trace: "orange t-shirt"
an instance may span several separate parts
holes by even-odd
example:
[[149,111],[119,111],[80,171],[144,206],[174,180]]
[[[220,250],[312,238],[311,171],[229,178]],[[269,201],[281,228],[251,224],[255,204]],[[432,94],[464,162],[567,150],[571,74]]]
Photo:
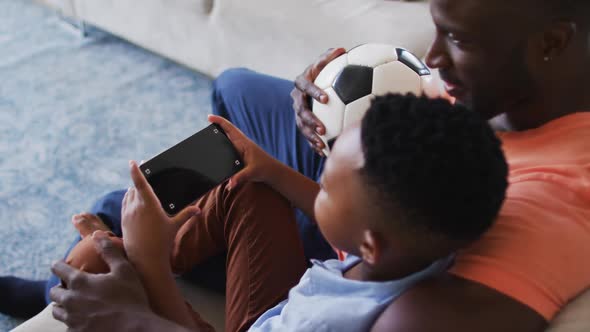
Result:
[[479,240],[467,249],[458,254],[455,264],[449,272],[460,277],[486,285],[530,307],[549,321],[570,300],[590,286],[590,112],[572,114],[555,120],[539,128],[521,132],[499,133],[509,166],[509,185],[505,202],[493,227]]

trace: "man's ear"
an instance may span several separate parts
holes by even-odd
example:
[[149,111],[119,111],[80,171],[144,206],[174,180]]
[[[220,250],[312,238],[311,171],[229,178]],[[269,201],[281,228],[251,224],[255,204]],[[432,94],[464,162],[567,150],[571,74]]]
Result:
[[372,230],[364,230],[363,235],[362,242],[360,248],[360,252],[363,260],[370,265],[374,265],[380,260],[384,250],[385,243],[382,237],[376,232]]
[[577,26],[575,22],[559,21],[554,23],[543,33],[542,42],[542,57],[544,62],[550,61],[563,53],[571,43],[577,31]]

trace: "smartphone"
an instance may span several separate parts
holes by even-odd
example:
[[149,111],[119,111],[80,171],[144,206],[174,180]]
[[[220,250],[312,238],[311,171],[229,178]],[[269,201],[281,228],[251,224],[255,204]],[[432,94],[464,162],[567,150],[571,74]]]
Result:
[[232,143],[218,124],[212,124],[160,154],[140,165],[140,169],[153,189],[167,214],[171,216],[176,214],[206,193],[242,169],[244,165]]

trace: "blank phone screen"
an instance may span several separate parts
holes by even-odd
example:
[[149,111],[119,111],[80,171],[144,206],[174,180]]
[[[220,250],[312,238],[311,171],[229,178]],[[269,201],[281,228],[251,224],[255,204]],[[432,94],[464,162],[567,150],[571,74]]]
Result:
[[216,186],[224,181],[243,168],[243,164],[236,150],[225,134],[219,126],[213,124],[209,126],[141,165],[140,168],[168,215],[174,215]]

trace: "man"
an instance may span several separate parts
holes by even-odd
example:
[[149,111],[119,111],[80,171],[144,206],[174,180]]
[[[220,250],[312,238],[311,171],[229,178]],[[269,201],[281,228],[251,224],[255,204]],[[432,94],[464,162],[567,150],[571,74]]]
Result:
[[[432,17],[437,27],[436,37],[427,57],[427,65],[440,69],[448,93],[488,117],[498,130],[513,131],[502,136],[511,172],[511,181],[506,204],[495,227],[469,251],[458,256],[456,264],[447,276],[419,284],[390,306],[375,324],[374,331],[540,331],[566,302],[590,285],[590,272],[584,261],[590,251],[588,182],[590,181],[588,147],[590,96],[590,2],[583,0],[496,0],[431,0]],[[292,101],[287,97],[292,83],[240,70],[226,72],[215,83],[214,104],[218,113],[227,117],[265,149],[310,177],[316,177],[323,160],[308,153],[305,138],[318,150],[323,147],[316,134],[325,130],[309,110],[308,95],[325,102],[326,98],[310,83],[328,61],[344,51],[337,49],[329,52],[299,76],[292,94],[297,124],[304,138],[296,132],[293,117],[283,114]],[[85,310],[109,311],[99,306]],[[552,152],[556,159],[547,158]]]
[[[590,272],[587,264],[580,265],[590,252],[588,225],[590,204],[588,191],[590,151],[590,66],[590,1],[558,1],[554,0],[538,1],[432,0],[431,10],[437,33],[426,60],[430,68],[439,69],[448,94],[489,118],[497,130],[506,132],[502,138],[512,172],[508,198],[497,225],[472,249],[461,255],[447,277],[422,284],[410,291],[390,307],[376,324],[375,329],[408,331],[423,330],[533,331],[542,329],[564,304],[590,285]],[[243,70],[224,73],[217,81],[216,99],[229,118],[253,136],[263,127],[276,137],[280,130],[264,124],[264,116],[254,116],[265,109],[278,110],[280,82]],[[322,68],[345,50],[335,49],[329,51],[297,78],[292,94],[298,128],[318,153],[324,146],[318,135],[324,132],[324,127],[310,111],[309,96],[321,102],[327,102],[327,96],[312,83]]]

